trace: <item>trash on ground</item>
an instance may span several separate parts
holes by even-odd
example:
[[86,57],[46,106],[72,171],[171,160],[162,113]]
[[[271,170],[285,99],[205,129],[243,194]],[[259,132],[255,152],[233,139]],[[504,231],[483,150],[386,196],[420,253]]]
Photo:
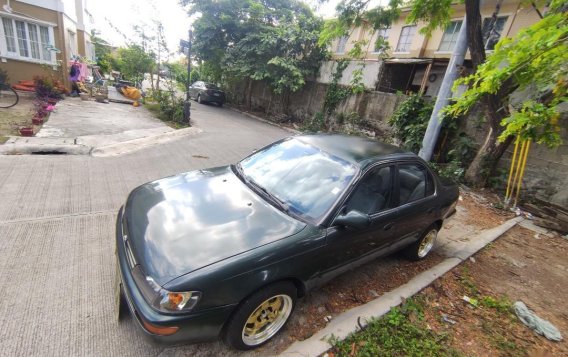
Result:
[[457,323],[458,322],[452,319],[446,314],[443,313],[442,316],[442,320],[445,322],[453,325]]
[[528,308],[523,302],[517,301],[514,305],[515,312],[516,314],[522,322],[537,333],[545,337],[550,340],[555,341],[561,341],[562,337],[560,331],[553,325],[550,322],[539,317],[530,310]]
[[324,319],[326,322],[330,322],[332,320],[332,316],[328,315],[329,316],[325,316]]
[[475,307],[479,306],[478,305],[478,301],[476,299],[468,297],[469,296],[464,295],[461,299],[467,302],[471,305]]

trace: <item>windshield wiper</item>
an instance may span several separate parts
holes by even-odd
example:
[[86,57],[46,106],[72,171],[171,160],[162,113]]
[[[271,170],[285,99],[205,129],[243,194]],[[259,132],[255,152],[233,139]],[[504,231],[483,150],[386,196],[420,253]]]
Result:
[[279,208],[286,213],[290,213],[289,204],[279,198],[270,192],[265,188],[259,184],[253,179],[247,176],[244,173],[240,164],[238,163],[234,165],[237,172],[242,178],[245,182],[252,186],[259,191],[260,191]]
[[287,203],[268,191],[268,190],[256,182],[254,179],[248,178],[247,181],[257,189],[261,191],[263,193],[284,212],[289,213],[289,206]]

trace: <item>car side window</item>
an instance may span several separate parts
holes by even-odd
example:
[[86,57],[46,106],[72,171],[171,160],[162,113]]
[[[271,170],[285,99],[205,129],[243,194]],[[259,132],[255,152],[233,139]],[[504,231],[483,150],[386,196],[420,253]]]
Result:
[[426,168],[418,164],[401,164],[398,168],[399,194],[399,205],[403,205],[431,195],[434,193],[434,187],[433,178]]
[[371,215],[389,208],[393,189],[392,178],[393,166],[383,166],[371,170],[364,176],[348,201],[346,208],[347,213],[353,209],[362,213]]

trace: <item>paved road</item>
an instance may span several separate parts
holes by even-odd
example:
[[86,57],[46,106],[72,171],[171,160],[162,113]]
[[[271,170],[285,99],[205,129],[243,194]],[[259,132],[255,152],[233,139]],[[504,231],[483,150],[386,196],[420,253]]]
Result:
[[130,190],[142,183],[179,172],[231,163],[266,144],[289,135],[279,128],[250,119],[227,109],[193,103],[194,124],[204,131],[200,134],[119,157],[99,158],[87,156],[0,156],[0,312],[1,325],[0,334],[1,355],[29,355],[54,356],[63,355],[140,356],[171,355],[209,355],[228,352],[219,342],[173,348],[152,345],[143,340],[130,319],[118,325],[113,316],[113,290],[114,268],[113,256],[114,222],[116,212]]

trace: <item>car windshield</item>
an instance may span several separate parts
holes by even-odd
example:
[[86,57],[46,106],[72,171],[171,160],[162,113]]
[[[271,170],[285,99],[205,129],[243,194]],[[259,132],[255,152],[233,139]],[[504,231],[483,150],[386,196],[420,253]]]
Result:
[[312,221],[319,221],[344,191],[351,181],[357,170],[355,166],[346,161],[326,153],[313,146],[304,143],[296,139],[289,139],[271,146],[241,161],[240,166],[246,179],[259,186],[261,190],[274,197],[288,210],[292,213]]

